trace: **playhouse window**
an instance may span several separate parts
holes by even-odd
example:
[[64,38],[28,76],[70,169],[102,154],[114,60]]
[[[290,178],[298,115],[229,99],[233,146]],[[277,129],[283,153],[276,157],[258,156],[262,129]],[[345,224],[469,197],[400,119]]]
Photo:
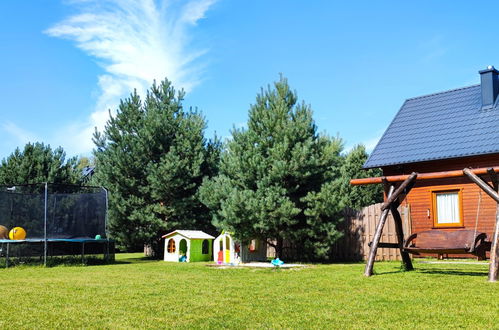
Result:
[[209,244],[208,240],[204,239],[206,240],[203,240],[202,245],[202,254],[209,254]]
[[256,252],[257,248],[258,248],[257,245],[257,241],[258,240],[255,239],[251,240],[249,246],[248,245],[248,250],[251,252]]
[[168,242],[167,249],[168,253],[174,253],[176,250],[175,243],[174,239],[170,239]]
[[433,209],[434,227],[454,227],[463,225],[462,206],[461,190],[452,190],[450,191],[436,191],[432,192],[433,200]]

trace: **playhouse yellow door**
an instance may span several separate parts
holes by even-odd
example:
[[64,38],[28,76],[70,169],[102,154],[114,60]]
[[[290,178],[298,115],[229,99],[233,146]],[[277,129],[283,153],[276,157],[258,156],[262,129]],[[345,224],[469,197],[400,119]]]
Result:
[[231,262],[230,257],[230,250],[231,252],[230,245],[230,240],[229,236],[226,236],[225,239],[225,263],[229,263]]

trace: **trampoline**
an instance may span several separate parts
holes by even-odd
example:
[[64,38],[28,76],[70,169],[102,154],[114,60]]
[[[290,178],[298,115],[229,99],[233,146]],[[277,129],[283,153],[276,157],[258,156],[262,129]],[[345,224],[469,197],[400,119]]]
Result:
[[105,262],[114,260],[114,242],[107,237],[107,191],[101,187],[62,185],[45,183],[39,184],[8,186],[0,186],[0,224],[10,229],[14,227],[23,227],[27,233],[26,239],[19,240],[0,239],[0,258],[4,260],[6,268],[13,263],[29,259],[39,259],[45,266],[50,258],[62,256],[80,256],[83,263],[87,255],[102,256]]

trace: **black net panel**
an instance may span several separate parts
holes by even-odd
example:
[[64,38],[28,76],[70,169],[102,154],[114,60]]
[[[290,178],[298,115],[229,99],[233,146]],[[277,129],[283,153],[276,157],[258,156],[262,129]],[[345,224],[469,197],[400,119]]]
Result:
[[15,227],[23,227],[27,232],[27,238],[38,239],[43,239],[45,230],[44,218],[45,204],[45,184],[41,185],[17,186],[0,186],[0,224],[10,230]]
[[[47,207],[46,211],[47,221],[47,239],[65,239],[94,238],[98,235],[106,239],[106,192],[103,188],[56,185],[48,185],[47,194]],[[15,227],[23,227],[27,234],[26,239],[45,239],[45,184],[35,185],[15,186],[9,187],[0,185],[0,225],[4,226],[9,230]]]
[[53,239],[95,238],[98,234],[102,238],[106,238],[106,195],[104,190],[99,188],[78,187],[78,191],[68,191],[68,189],[76,190],[76,187],[63,187],[51,187],[59,189],[49,189],[47,211],[47,237]]

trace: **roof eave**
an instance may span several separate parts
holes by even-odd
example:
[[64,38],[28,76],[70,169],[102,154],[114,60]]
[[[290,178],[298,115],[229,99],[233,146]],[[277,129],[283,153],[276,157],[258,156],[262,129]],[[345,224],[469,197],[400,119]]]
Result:
[[366,170],[376,168],[382,168],[390,166],[406,165],[410,164],[423,163],[429,162],[436,161],[451,159],[467,158],[468,157],[483,156],[497,154],[499,154],[499,150],[497,151],[490,152],[484,153],[479,153],[462,155],[458,155],[450,157],[442,157],[429,159],[410,161],[412,162],[407,162],[387,163],[383,164],[365,165],[369,162],[368,161],[361,167]]

